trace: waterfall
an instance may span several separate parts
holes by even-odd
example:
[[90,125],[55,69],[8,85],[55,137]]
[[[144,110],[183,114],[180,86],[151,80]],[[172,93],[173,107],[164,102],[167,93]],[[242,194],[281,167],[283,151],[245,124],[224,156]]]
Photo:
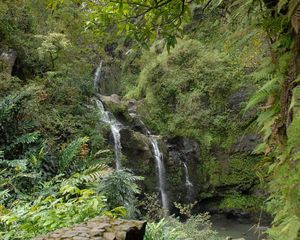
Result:
[[[169,211],[169,205],[168,196],[166,190],[166,173],[164,164],[163,160],[163,156],[159,148],[159,145],[157,140],[154,135],[151,135],[151,133],[147,128],[143,121],[139,118],[137,118],[138,121],[142,127],[142,130],[145,135],[147,135],[152,147],[152,151],[154,156],[156,167],[156,172],[159,192],[160,194],[162,206],[165,211]],[[137,116],[135,113],[131,113],[132,118]]]
[[[162,206],[164,210],[168,211],[169,206],[168,197],[166,191],[166,174],[165,167],[163,161],[163,157],[159,147],[158,141],[156,140],[155,136],[151,135],[150,131],[146,127],[140,119],[141,124],[144,126],[145,133],[149,138],[149,140],[152,146],[153,152],[154,157],[156,165],[158,182],[158,186],[160,193],[161,198]],[[116,119],[112,113],[106,111],[101,100],[96,99],[96,103],[101,114],[101,119],[105,124],[109,125],[113,136],[114,142],[115,158],[116,166],[116,170],[119,170],[121,168],[122,148],[120,140],[120,131],[124,126]],[[102,65],[102,59],[99,65],[96,70],[94,80],[94,87],[96,91],[100,84]]]
[[[122,148],[120,138],[120,130],[122,129],[123,125],[118,121],[116,119],[113,114],[107,111],[106,112],[102,102],[98,99],[96,99],[96,103],[101,114],[101,119],[105,124],[109,125],[113,136],[114,144],[115,156],[116,170],[118,170],[121,168]],[[95,90],[97,89],[100,83],[101,74],[102,66],[102,59],[95,73],[94,82],[94,86]]]
[[169,209],[168,202],[168,197],[166,191],[166,185],[165,180],[166,182],[166,176],[165,167],[163,161],[163,157],[159,148],[158,142],[157,141],[155,137],[150,135],[149,139],[153,148],[154,157],[155,159],[157,172],[159,189],[160,192],[163,209],[167,210]]
[[182,162],[184,167],[185,173],[185,184],[187,188],[188,194],[188,196],[186,197],[190,198],[192,197],[193,189],[193,185],[190,180],[189,175],[188,167],[187,166],[186,162]]
[[116,170],[118,170],[121,168],[122,148],[120,138],[120,130],[122,129],[123,125],[115,119],[115,118],[111,112],[105,111],[103,104],[99,99],[96,99],[96,103],[101,114],[101,120],[105,123],[109,125],[113,136],[114,144],[115,156]]
[[120,138],[120,132],[122,125],[116,124],[111,124],[111,129],[113,136],[114,140],[115,158],[116,166],[116,170],[119,170],[121,167],[122,149]]
[[99,85],[100,85],[100,81],[101,77],[102,67],[103,62],[101,59],[100,63],[97,68],[95,73],[94,82],[94,89],[98,89]]

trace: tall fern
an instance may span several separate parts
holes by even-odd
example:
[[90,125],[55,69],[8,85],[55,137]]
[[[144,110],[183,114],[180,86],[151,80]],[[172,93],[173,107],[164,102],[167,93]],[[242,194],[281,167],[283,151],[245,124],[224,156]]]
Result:
[[87,143],[89,140],[89,138],[87,137],[81,137],[83,138],[79,138],[71,142],[63,151],[61,156],[59,160],[59,171],[63,173],[67,171],[72,169],[78,160],[77,155],[78,155],[83,144]]

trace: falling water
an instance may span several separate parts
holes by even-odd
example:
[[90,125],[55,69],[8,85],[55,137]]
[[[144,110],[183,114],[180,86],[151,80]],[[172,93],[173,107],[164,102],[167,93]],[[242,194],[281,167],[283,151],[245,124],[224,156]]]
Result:
[[[165,184],[166,174],[163,159],[158,143],[155,137],[151,135],[150,131],[145,127],[144,123],[140,120],[145,130],[145,134],[149,136],[149,139],[151,143],[156,164],[158,180],[159,190],[160,192],[162,205],[165,210],[168,211],[168,197],[166,191],[166,182]],[[97,105],[102,117],[101,120],[110,126],[112,134],[113,134],[114,142],[115,153],[116,169],[119,170],[121,166],[122,150],[120,139],[120,131],[123,126],[120,122],[118,122],[111,112],[105,111],[103,104],[98,98],[96,100]],[[100,84],[101,73],[102,65],[102,61],[101,61],[95,73],[94,84],[95,91]]]
[[190,198],[192,197],[193,189],[193,185],[190,180],[189,175],[189,173],[187,165],[184,161],[183,164],[185,172],[185,184],[187,188],[188,192],[188,196],[186,197]]
[[[113,114],[107,111],[105,111],[103,104],[99,99],[96,99],[96,103],[101,114],[101,119],[102,121],[110,126],[114,141],[115,158],[116,166],[116,170],[118,170],[121,168],[122,148],[120,138],[120,130],[122,129],[123,125],[119,122],[116,119],[113,115]],[[95,73],[94,83],[94,87],[96,90],[100,83],[101,72],[102,66],[102,61],[101,61]]]
[[94,89],[97,90],[100,84],[100,83],[102,68],[103,61],[101,59],[100,63],[97,68],[95,73],[94,82]]
[[163,161],[163,157],[160,151],[158,143],[154,136],[150,136],[149,139],[153,148],[154,156],[156,163],[157,172],[158,178],[159,189],[161,196],[162,205],[165,210],[168,210],[168,197],[166,191],[166,185],[165,181],[166,177],[165,174],[166,174],[164,165]]
[[102,103],[99,99],[96,99],[96,103],[100,112],[102,117],[101,119],[102,121],[110,126],[114,141],[115,158],[116,166],[116,170],[118,170],[121,168],[122,148],[120,138],[120,130],[122,129],[123,125],[115,119],[115,117],[109,112],[105,111],[104,107]]

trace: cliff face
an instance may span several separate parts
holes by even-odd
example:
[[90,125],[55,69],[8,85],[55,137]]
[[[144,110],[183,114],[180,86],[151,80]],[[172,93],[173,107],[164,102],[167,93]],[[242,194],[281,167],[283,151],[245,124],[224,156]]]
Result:
[[[208,210],[214,212],[232,212],[238,216],[241,211],[251,212],[256,211],[256,205],[260,203],[260,198],[263,194],[258,188],[258,179],[255,173],[255,164],[259,161],[260,155],[250,155],[260,140],[259,136],[254,134],[245,134],[241,128],[239,132],[235,132],[235,138],[227,150],[215,144],[208,150],[204,144],[192,138],[177,136],[172,137],[164,136],[159,137],[159,147],[163,157],[163,161],[166,169],[166,190],[170,203],[177,202],[188,203],[198,201],[198,211]],[[158,192],[157,167],[155,163],[155,158],[147,127],[142,121],[142,117],[138,111],[145,103],[134,100],[120,101],[115,101],[119,97],[113,96],[101,97],[107,109],[115,113],[123,124],[124,128],[120,131],[123,157],[122,161],[122,165],[127,168],[132,169],[135,174],[145,177],[142,185],[143,193],[147,193]],[[237,121],[248,121],[248,119],[242,119],[239,114],[240,106],[246,97],[245,91],[237,92],[229,98],[227,105],[231,108],[233,118]]]

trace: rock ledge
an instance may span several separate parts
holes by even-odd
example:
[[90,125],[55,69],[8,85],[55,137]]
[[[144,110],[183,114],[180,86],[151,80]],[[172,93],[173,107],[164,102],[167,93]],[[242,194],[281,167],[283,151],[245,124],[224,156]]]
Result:
[[83,240],[88,240],[92,239],[97,240],[143,240],[145,232],[146,226],[146,222],[142,221],[126,220],[118,219],[114,219],[107,217],[98,217],[88,221],[84,223],[75,225],[68,228],[64,228],[51,232],[46,235],[37,237],[32,240],[58,240],[62,239]]

